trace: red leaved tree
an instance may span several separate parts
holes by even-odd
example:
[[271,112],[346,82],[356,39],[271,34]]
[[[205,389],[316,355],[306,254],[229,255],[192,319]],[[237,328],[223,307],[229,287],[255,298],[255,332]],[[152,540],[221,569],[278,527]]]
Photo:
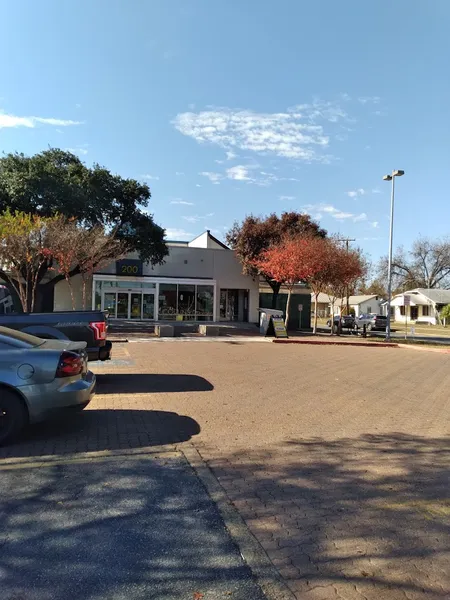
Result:
[[[331,298],[332,308],[332,320],[334,313],[334,306],[337,298],[341,299],[340,313],[342,314],[342,310],[344,306],[343,302],[348,290],[354,287],[356,282],[365,274],[365,262],[364,257],[354,250],[347,250],[338,240],[331,240],[334,247],[334,251],[331,260],[330,266],[329,281],[325,288]],[[333,333],[333,326],[330,331]]]
[[260,273],[264,273],[275,282],[288,288],[288,295],[286,307],[286,316],[285,321],[288,326],[290,307],[290,301],[293,288],[296,283],[308,281],[312,277],[319,271],[322,266],[311,249],[318,240],[325,241],[320,238],[302,237],[294,237],[292,238],[287,238],[277,245],[270,248],[262,253],[260,259],[254,261],[253,265]]
[[337,245],[335,241],[329,238],[323,239],[313,237],[308,245],[308,250],[310,254],[307,260],[313,261],[316,266],[313,274],[309,277],[308,282],[310,288],[314,294],[315,298],[314,303],[314,312],[313,333],[317,332],[318,306],[318,297],[320,293],[328,291],[330,284],[334,277],[335,265],[335,253]]
[[315,297],[313,332],[316,333],[317,329],[318,307],[318,295],[323,292],[328,294],[332,300],[332,306],[337,298],[344,298],[347,289],[353,288],[356,282],[363,276],[365,268],[365,259],[356,251],[347,251],[338,240],[331,238],[323,238],[312,237],[308,241],[303,259],[310,267],[311,273],[307,281]]

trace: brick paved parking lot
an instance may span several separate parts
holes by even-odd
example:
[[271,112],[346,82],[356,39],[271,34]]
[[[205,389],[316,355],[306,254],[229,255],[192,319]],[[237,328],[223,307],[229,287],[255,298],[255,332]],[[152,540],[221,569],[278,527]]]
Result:
[[159,445],[194,443],[297,599],[317,599],[450,599],[449,527],[450,523],[449,475],[450,453],[448,433],[450,400],[450,355],[389,348],[324,347],[232,342],[157,343],[116,344],[113,363],[95,366],[98,377],[98,396],[83,414],[71,419],[33,427],[20,442],[1,451],[1,456],[10,458]]

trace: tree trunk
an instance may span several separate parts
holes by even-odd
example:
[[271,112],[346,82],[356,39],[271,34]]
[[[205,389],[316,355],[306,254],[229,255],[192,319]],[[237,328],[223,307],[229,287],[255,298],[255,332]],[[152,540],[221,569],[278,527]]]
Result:
[[69,289],[71,299],[72,309],[74,312],[76,309],[75,304],[75,300],[73,290],[73,288],[70,277],[66,277],[66,279]]
[[333,336],[334,332],[334,301],[332,301],[331,304],[331,328],[330,335]]
[[317,333],[317,329],[318,313],[317,315],[318,307],[318,295],[316,292],[315,297],[315,312],[314,317],[313,334],[315,334]]
[[272,304],[271,308],[276,310],[277,306],[277,302],[281,285],[281,284],[272,280],[268,280],[266,279],[272,289]]
[[82,300],[83,310],[86,310],[86,281],[84,276],[82,276]]
[[292,289],[293,288],[289,287],[287,300],[286,307],[286,312],[285,323],[286,331],[288,328],[289,319],[290,313],[290,304]]

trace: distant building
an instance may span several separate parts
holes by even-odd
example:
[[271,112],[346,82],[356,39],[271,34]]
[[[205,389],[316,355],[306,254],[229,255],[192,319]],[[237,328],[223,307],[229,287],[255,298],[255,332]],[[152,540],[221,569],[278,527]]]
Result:
[[[89,302],[92,309],[107,310],[111,319],[151,320],[204,322],[209,321],[223,321],[258,322],[259,293],[258,284],[252,277],[242,274],[242,267],[234,252],[209,232],[205,232],[190,241],[167,241],[169,253],[163,264],[153,266],[140,260],[138,254],[130,254],[123,260],[116,261],[93,275],[89,293]],[[68,285],[64,280],[55,285],[54,310],[71,310],[72,306]],[[82,309],[81,277],[76,275],[72,280],[77,309]]]
[[[363,314],[372,313],[381,314],[383,300],[378,295],[354,295],[349,297],[348,301],[350,309],[357,317]],[[327,318],[331,316],[332,307],[335,314],[340,314],[347,305],[347,298],[338,298],[333,300],[333,298],[327,294],[319,293],[318,296],[318,316],[321,318]],[[315,301],[315,294],[312,294],[311,301],[311,309],[314,313]]]
[[[416,288],[394,296],[391,303],[391,314],[395,321],[400,322],[411,321],[428,323],[434,325],[439,323],[439,312],[445,305],[450,304],[450,290]],[[405,300],[405,296],[409,296],[409,303]]]

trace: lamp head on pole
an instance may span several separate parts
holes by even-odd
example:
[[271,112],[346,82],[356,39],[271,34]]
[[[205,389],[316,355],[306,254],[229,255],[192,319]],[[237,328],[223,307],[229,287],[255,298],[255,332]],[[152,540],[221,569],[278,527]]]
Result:
[[383,176],[383,180],[387,181],[391,181],[394,177],[399,177],[404,175],[404,170],[395,170],[391,173],[393,174],[390,174]]

